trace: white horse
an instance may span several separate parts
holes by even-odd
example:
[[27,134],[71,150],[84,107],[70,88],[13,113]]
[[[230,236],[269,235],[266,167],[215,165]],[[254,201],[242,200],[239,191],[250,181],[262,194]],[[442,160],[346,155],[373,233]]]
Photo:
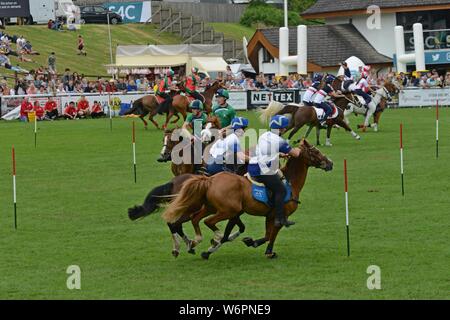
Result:
[[[375,113],[377,107],[380,103],[382,99],[389,100],[392,98],[388,90],[383,86],[376,91],[372,98],[372,102],[368,105],[365,104],[365,100],[360,96],[356,96],[359,103],[355,103],[351,102],[348,104],[349,108],[344,111],[344,118],[346,123],[349,124],[350,122],[348,118],[350,114],[354,113],[355,115],[359,114],[366,115],[365,121],[365,125],[367,128],[371,116]],[[378,131],[378,127],[376,123],[375,123],[370,126],[374,129],[375,133]]]

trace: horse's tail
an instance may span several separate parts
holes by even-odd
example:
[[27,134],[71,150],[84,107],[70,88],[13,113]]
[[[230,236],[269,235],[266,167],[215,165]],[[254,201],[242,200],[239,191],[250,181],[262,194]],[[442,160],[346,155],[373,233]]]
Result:
[[283,109],[283,104],[279,102],[275,101],[270,102],[270,103],[267,108],[263,109],[259,109],[258,111],[260,114],[260,120],[263,124],[267,124],[270,120],[270,118],[277,114],[277,113]]
[[137,115],[141,115],[143,108],[143,106],[142,99],[137,99],[139,100],[134,101],[132,107],[123,114],[125,115],[129,115],[133,114]]
[[174,223],[178,221],[183,214],[187,214],[190,212],[186,212],[191,208],[201,205],[205,199],[207,191],[210,185],[211,181],[209,177],[203,176],[194,176],[185,182],[178,195],[169,205],[166,209],[162,215],[162,217],[166,222],[170,223]]
[[148,216],[156,210],[161,202],[169,201],[169,197],[172,192],[173,185],[172,181],[163,185],[158,186],[151,190],[145,199],[144,204],[137,206],[128,209],[128,215],[131,220],[135,220],[139,218]]

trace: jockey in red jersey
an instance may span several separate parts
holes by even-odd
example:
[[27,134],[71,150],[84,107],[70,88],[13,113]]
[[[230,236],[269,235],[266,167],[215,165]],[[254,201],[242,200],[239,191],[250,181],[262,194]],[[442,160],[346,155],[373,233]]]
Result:
[[194,67],[191,70],[192,73],[191,76],[187,77],[186,84],[186,93],[187,93],[197,100],[204,102],[204,98],[203,97],[196,89],[198,82],[198,68]]
[[169,94],[172,84],[172,80],[174,75],[174,71],[170,69],[166,72],[166,75],[161,81],[155,94],[163,98],[164,100],[158,107],[158,113],[161,114],[168,112],[169,109],[172,103],[172,99]]

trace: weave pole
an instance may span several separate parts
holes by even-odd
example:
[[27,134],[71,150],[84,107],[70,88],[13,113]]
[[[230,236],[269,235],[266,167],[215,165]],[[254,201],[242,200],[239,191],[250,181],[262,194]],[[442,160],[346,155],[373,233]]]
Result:
[[16,164],[15,149],[13,145],[12,150],[12,166],[13,186],[13,197],[14,217],[14,227],[16,231],[17,229],[17,209],[16,186]]
[[404,197],[404,169],[403,150],[403,126],[404,125],[400,124],[400,160],[401,178],[401,184],[402,194]]
[[112,119],[112,108],[111,97],[109,93],[108,92],[109,111],[110,127],[110,128],[111,133],[113,128]]
[[439,100],[437,100],[436,105],[436,158],[440,157],[439,156]]
[[137,183],[137,178],[136,161],[136,152],[135,135],[135,122],[133,119],[132,126],[132,141],[133,159],[134,179],[135,183]]
[[34,140],[35,148],[37,148],[37,117],[35,114],[34,123]]
[[348,186],[347,167],[347,161],[348,160],[344,159],[344,180],[345,200],[346,220],[346,228],[347,246],[347,250],[348,258],[350,255],[350,242],[349,223],[349,216],[348,197]]

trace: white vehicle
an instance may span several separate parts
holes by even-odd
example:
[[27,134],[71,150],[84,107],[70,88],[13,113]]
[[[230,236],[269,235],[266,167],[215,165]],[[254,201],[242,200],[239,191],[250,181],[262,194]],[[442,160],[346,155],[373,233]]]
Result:
[[31,19],[28,23],[46,24],[50,19],[55,20],[61,17],[65,21],[73,12],[74,5],[72,0],[29,0],[30,7],[30,11]]

